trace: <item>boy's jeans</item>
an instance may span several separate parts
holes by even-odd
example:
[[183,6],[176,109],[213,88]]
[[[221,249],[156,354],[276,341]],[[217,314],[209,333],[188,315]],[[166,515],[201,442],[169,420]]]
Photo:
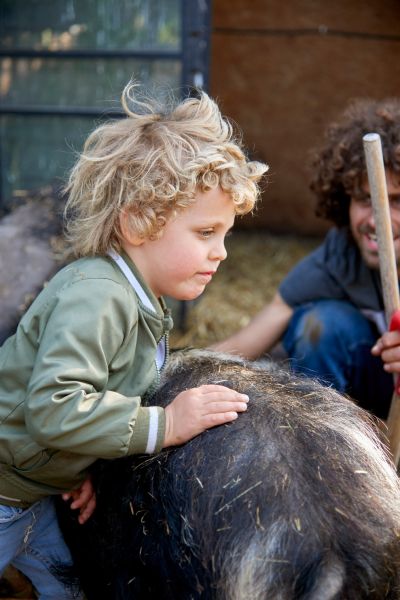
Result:
[[65,543],[58,525],[53,498],[47,498],[34,504],[27,509],[13,507],[0,504],[0,575],[8,564],[12,564],[29,578],[39,594],[40,600],[67,600],[83,598],[76,575],[74,577],[71,555]]
[[381,358],[372,356],[370,351],[378,336],[375,326],[362,315],[358,309],[348,302],[333,300],[322,300],[300,306],[294,313],[282,343],[290,358],[293,371],[318,378],[322,383],[333,385],[337,390],[347,393],[363,407],[381,418],[387,417],[393,390],[393,376],[384,371]]

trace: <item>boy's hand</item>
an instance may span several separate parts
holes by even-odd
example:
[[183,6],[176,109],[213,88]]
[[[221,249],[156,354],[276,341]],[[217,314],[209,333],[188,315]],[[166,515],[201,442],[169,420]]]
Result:
[[92,482],[90,477],[87,477],[80,487],[62,495],[63,500],[68,501],[66,500],[72,499],[73,500],[70,506],[71,510],[80,509],[79,512],[78,520],[80,524],[84,524],[94,512],[96,505],[96,497]]
[[180,393],[175,398],[165,409],[166,419],[166,429],[163,447],[179,445],[189,440],[209,428],[235,420],[238,416],[238,412],[244,412],[247,408],[248,396],[221,385],[204,385],[197,388],[193,388]]

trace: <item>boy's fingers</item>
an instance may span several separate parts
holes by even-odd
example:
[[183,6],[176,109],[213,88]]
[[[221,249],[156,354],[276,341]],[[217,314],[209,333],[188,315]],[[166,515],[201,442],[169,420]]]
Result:
[[83,500],[82,497],[79,497],[71,503],[70,508],[73,510],[80,508],[85,504],[87,503],[87,500]]
[[213,393],[221,394],[225,394],[243,396],[247,396],[246,394],[242,394],[233,389],[232,389],[221,384],[205,384],[197,388],[204,394],[215,394]]
[[88,501],[94,494],[94,490],[92,485],[91,482],[84,482],[81,489],[81,497],[85,500],[83,501]]
[[[223,390],[228,390],[233,391],[232,389],[227,387],[222,384],[202,384],[204,385],[200,385],[197,389],[202,391],[202,392],[206,393]],[[195,389],[197,388],[192,388]]]
[[235,421],[238,417],[237,412],[229,411],[231,412],[216,413],[210,414],[206,416],[205,421],[206,427],[212,427],[229,422]]
[[71,509],[75,509],[80,508],[84,506],[89,503],[94,495],[94,493],[92,492],[86,492],[81,494],[80,493],[79,497],[74,500],[71,504]]
[[246,394],[242,394],[233,390],[226,388],[222,388],[202,394],[202,396],[207,403],[218,401],[248,402],[249,398]]
[[96,499],[94,495],[83,510],[82,509],[78,518],[78,522],[83,525],[90,517],[93,513],[95,509],[96,505]]
[[66,500],[70,500],[74,501],[72,503],[78,499],[79,499],[80,495],[75,489],[74,491],[70,492],[65,499]]
[[219,402],[207,403],[204,407],[204,415],[215,414],[223,414],[229,412],[237,412],[237,411],[241,412],[246,411],[248,406],[246,402],[232,401],[226,401],[224,402]]

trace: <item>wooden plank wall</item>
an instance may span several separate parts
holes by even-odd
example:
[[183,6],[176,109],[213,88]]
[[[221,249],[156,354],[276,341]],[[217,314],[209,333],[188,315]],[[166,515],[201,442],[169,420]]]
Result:
[[265,227],[271,231],[318,235],[326,230],[327,224],[313,216],[313,197],[308,189],[310,149],[321,141],[324,129],[346,106],[351,98],[362,97],[383,98],[400,94],[400,2],[396,0],[274,0],[213,0],[210,91],[220,102],[225,113],[240,124],[247,146],[270,165],[269,182],[256,218],[242,220],[243,227]]

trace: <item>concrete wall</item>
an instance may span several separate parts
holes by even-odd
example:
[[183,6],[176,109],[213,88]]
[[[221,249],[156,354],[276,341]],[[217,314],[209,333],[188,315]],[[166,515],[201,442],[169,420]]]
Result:
[[313,216],[313,198],[308,189],[309,172],[307,165],[311,148],[320,143],[324,129],[345,107],[353,97],[381,98],[400,94],[400,2],[395,0],[270,0],[213,0],[210,92],[219,99],[224,112],[240,124],[247,146],[270,165],[269,183],[256,219],[244,218],[243,225],[265,227],[272,231],[319,234],[326,230],[327,224]]

